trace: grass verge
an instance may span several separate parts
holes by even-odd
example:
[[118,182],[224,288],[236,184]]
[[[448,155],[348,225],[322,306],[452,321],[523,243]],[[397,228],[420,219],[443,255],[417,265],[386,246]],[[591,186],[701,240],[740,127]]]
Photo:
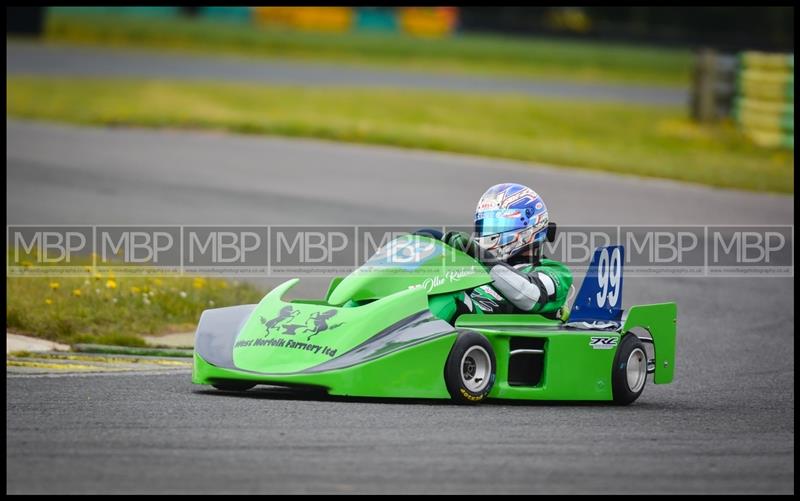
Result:
[[58,42],[201,53],[212,53],[253,57],[285,58],[333,63],[368,65],[398,69],[485,75],[559,79],[585,82],[628,83],[686,87],[689,82],[692,60],[691,51],[596,42],[501,37],[484,35],[463,35],[442,39],[421,39],[397,34],[363,33],[331,34],[260,28],[250,24],[67,12],[63,11],[49,12],[46,24],[46,41]]
[[99,274],[87,265],[85,277],[7,277],[7,330],[69,344],[84,343],[141,347],[147,352],[152,351],[139,335],[193,330],[203,310],[210,308],[257,302],[264,296],[250,284],[198,277],[116,277],[112,274]]
[[728,188],[793,193],[794,159],[790,151],[766,149],[751,145],[730,122],[715,126],[700,126],[687,119],[685,108],[541,99],[517,95],[492,96],[458,93],[341,88],[329,89],[241,84],[114,79],[54,78],[7,76],[7,116],[84,124],[226,130],[241,133],[285,135],[429,149],[529,161],[678,180]]
[[193,349],[137,347],[90,344],[80,344],[73,345],[73,349],[77,352],[95,354],[115,354],[133,356],[162,357],[176,357],[191,358],[193,355]]

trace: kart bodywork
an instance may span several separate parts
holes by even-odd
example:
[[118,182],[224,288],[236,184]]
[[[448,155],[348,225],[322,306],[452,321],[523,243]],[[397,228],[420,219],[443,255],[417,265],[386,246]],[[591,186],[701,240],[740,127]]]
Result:
[[207,310],[202,314],[196,333],[192,382],[214,385],[222,389],[245,389],[255,384],[316,387],[340,396],[449,399],[458,397],[448,385],[446,364],[464,332],[479,333],[491,345],[491,378],[484,394],[470,395],[462,391],[468,402],[485,398],[541,400],[616,400],[614,366],[631,360],[620,361],[617,353],[625,335],[647,344],[646,370],[657,384],[672,382],[674,368],[677,306],[673,303],[634,306],[622,314],[622,247],[598,248],[567,322],[532,314],[484,314],[476,307],[473,313],[455,315],[456,302],[470,299],[464,292],[492,281],[482,265],[472,257],[433,239],[418,236],[392,241],[349,277],[333,279],[324,300],[285,300],[286,294],[299,280],[294,278],[273,289],[257,304]]

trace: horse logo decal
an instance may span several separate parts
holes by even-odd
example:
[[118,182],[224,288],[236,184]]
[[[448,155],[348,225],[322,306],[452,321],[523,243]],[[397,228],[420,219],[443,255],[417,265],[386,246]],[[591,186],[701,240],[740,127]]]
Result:
[[280,310],[278,316],[268,320],[262,316],[260,318],[261,323],[264,325],[267,335],[280,324],[286,321],[292,320],[300,313],[291,306],[286,306]]
[[328,325],[328,320],[335,316],[337,312],[334,308],[326,311],[313,313],[311,314],[306,322],[306,331],[311,333],[307,338],[307,340],[325,330],[331,330],[343,324],[340,323]]
[[295,320],[300,312],[291,306],[286,306],[281,309],[276,317],[269,319],[261,316],[260,321],[264,325],[267,336],[274,332],[279,332],[285,335],[289,335],[293,336],[300,332],[309,333],[307,340],[326,330],[331,330],[343,324],[340,323],[329,324],[329,320],[335,316],[338,312],[334,309],[318,312],[311,313],[305,320]]

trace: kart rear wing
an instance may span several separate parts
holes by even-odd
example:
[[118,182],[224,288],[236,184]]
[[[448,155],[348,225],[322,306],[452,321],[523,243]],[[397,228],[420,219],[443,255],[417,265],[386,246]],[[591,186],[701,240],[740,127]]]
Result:
[[660,303],[662,304],[640,305],[631,307],[628,311],[620,330],[623,334],[637,328],[647,331],[650,337],[637,336],[643,341],[652,344],[654,349],[654,359],[648,363],[648,372],[654,372],[654,383],[659,384],[671,383],[674,375],[676,344],[677,318],[677,305],[673,303]]
[[585,277],[574,301],[568,318],[570,322],[585,322],[590,324],[597,323],[605,324],[611,322],[619,324],[622,315],[623,267],[625,260],[624,246],[616,245],[596,248]]

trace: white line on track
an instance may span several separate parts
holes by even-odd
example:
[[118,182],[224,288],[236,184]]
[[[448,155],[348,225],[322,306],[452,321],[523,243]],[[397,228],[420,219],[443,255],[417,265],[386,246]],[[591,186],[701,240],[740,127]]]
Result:
[[191,374],[191,369],[172,369],[174,370],[154,371],[130,371],[96,372],[84,372],[78,373],[74,372],[66,373],[37,373],[28,374],[7,372],[7,379],[18,378],[47,378],[70,377],[105,376],[127,376],[131,375],[144,376],[177,374],[187,375],[185,374]]

